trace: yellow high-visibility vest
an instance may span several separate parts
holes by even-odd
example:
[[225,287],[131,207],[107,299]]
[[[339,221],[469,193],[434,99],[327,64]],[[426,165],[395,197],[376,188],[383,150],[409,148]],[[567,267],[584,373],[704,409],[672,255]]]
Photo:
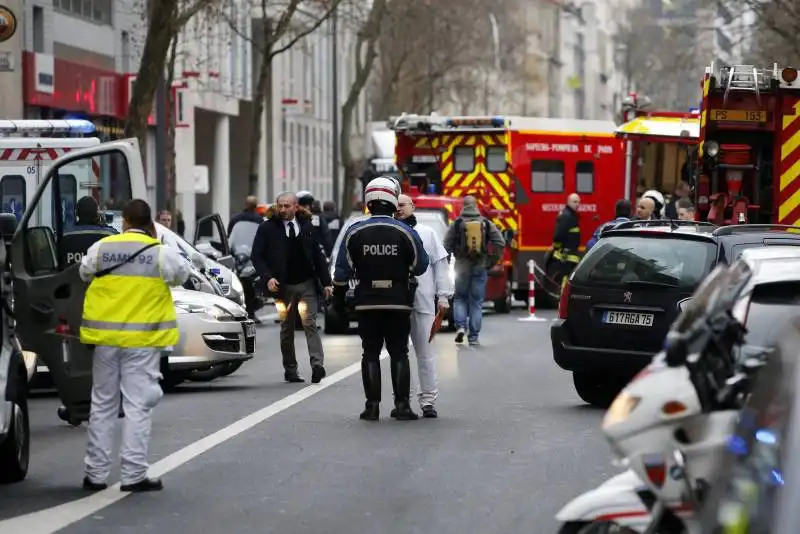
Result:
[[104,276],[95,278],[90,283],[85,296],[80,337],[82,343],[126,348],[149,347],[165,347],[178,344],[179,338],[176,313],[170,289],[160,275],[161,247],[159,241],[143,233],[128,232],[110,236],[100,240],[95,266],[98,272],[121,263],[147,245],[157,242],[157,245],[142,252],[134,259]]

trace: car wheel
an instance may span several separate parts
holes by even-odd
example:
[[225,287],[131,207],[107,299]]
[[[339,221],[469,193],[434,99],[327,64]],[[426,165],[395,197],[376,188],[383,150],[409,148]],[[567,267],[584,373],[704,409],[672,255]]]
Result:
[[10,400],[13,411],[9,430],[5,438],[0,445],[0,484],[12,483],[24,480],[28,471],[30,456],[30,424],[25,380],[17,376],[18,383],[14,389],[14,398]]
[[506,314],[510,313],[512,306],[513,300],[513,296],[512,285],[510,277],[506,282],[504,298],[496,300],[494,303],[494,309],[496,313],[502,314]]
[[613,379],[605,378],[601,375],[585,372],[573,372],[573,380],[574,386],[580,398],[590,405],[607,409],[624,385],[618,381]]

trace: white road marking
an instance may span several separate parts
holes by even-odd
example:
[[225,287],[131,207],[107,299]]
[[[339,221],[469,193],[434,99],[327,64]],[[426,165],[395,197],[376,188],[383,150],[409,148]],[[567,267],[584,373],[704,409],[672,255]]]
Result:
[[[175,452],[152,465],[149,470],[149,476],[160,477],[172,471],[217,446],[249,430],[285,410],[337,383],[359,372],[362,366],[359,361],[325,378],[322,383],[310,385],[276,402],[246,416],[230,425]],[[81,499],[9,519],[0,521],[0,534],[11,534],[24,532],[26,534],[53,534],[122,500],[131,494],[118,491],[121,484],[117,483],[104,490]],[[384,350],[381,355],[381,359],[385,359],[389,354]],[[168,481],[164,491],[170,491]]]

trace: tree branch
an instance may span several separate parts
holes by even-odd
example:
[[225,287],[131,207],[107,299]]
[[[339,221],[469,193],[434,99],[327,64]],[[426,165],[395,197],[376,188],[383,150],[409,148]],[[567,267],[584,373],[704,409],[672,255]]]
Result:
[[[342,0],[334,0],[331,5],[312,25],[297,33],[289,41],[286,45],[272,50],[269,57],[272,58],[286,51],[291,48],[301,40],[318,29],[333,13],[339,6]],[[273,45],[281,37],[279,36],[273,40]]]
[[217,0],[195,0],[195,2],[178,14],[173,23],[173,31],[178,31],[196,15],[202,11],[210,7],[215,4]]

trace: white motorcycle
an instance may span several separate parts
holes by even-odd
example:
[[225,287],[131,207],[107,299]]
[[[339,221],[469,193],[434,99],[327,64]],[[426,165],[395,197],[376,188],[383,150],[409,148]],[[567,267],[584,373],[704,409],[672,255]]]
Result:
[[614,453],[628,469],[598,487],[574,499],[558,512],[556,518],[563,523],[560,534],[598,534],[613,533],[670,534],[699,532],[692,516],[708,490],[708,482],[717,465],[717,461],[730,436],[752,376],[763,364],[763,353],[736,366],[733,355],[734,346],[743,342],[744,327],[729,313],[726,303],[717,300],[721,305],[707,317],[705,306],[698,310],[687,310],[676,323],[676,328],[668,335],[667,348],[621,392],[607,412],[602,427]]

